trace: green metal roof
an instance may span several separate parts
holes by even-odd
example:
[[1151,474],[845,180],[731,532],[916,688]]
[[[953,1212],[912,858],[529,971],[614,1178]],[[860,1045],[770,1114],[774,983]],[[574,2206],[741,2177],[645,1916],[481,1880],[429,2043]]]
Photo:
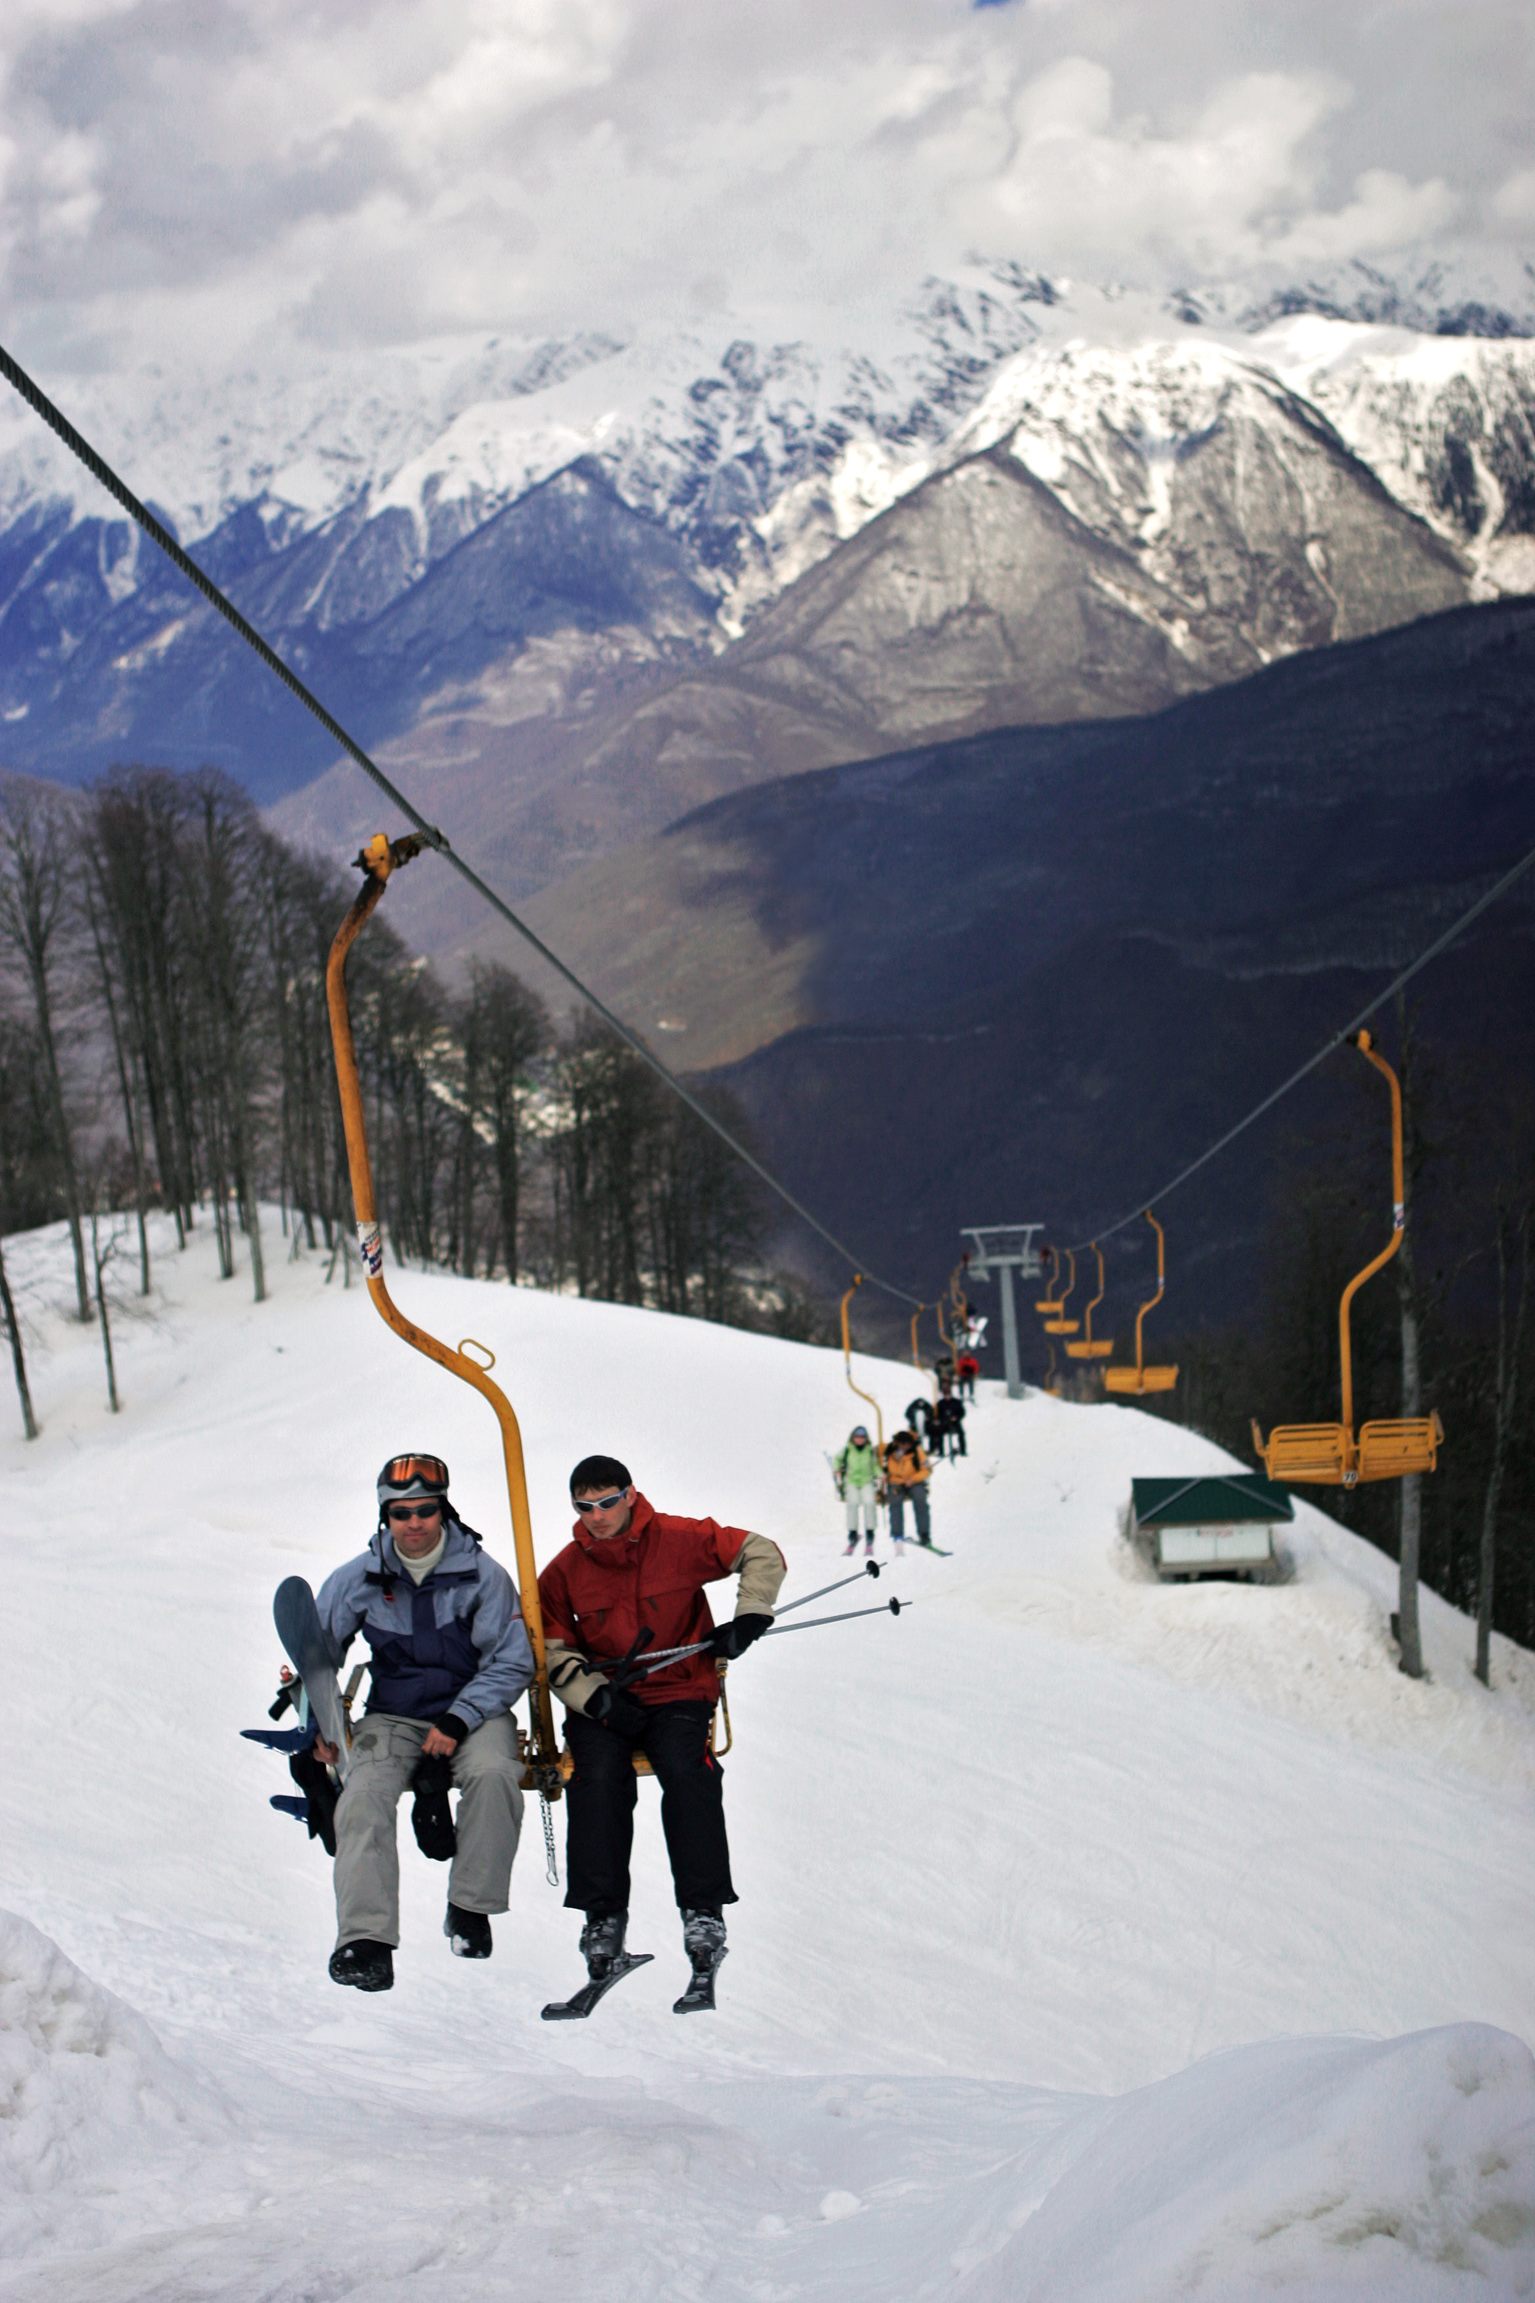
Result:
[[1254,1472],[1186,1478],[1137,1478],[1132,1480],[1133,1514],[1138,1525],[1179,1526],[1291,1521],[1295,1515],[1287,1488]]

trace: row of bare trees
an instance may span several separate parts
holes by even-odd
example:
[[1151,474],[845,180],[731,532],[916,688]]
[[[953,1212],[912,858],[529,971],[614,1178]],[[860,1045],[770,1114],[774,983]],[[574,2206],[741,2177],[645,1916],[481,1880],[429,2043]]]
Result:
[[[352,1209],[325,998],[324,961],[354,886],[277,838],[226,776],[122,769],[81,794],[12,778],[0,785],[0,1235],[63,1216],[71,1232],[78,1317],[105,1316],[89,1244],[93,1211],[130,1209],[137,1223],[139,1289],[151,1289],[150,1210],[168,1211],[183,1244],[195,1223],[212,1223],[222,1273],[232,1277],[243,1238],[258,1302],[267,1293],[261,1202],[278,1200],[293,1240],[345,1257]],[[763,1208],[740,1162],[590,1015],[557,1030],[542,1002],[503,965],[475,962],[461,991],[450,991],[385,922],[375,921],[349,961],[351,1001],[382,1219],[396,1258],[794,1333],[808,1332],[815,1314],[792,1287],[762,1274]],[[0,1299],[23,1392],[22,1340],[0,1261]]]

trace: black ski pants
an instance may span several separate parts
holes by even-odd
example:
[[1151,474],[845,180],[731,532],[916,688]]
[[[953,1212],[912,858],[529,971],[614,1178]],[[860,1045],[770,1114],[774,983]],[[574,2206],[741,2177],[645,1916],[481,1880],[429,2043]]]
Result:
[[567,1906],[599,1919],[629,1910],[630,1863],[637,1787],[631,1752],[643,1748],[661,1787],[661,1816],[679,1909],[718,1909],[737,1900],[731,1881],[722,1792],[722,1769],[707,1745],[714,1706],[700,1699],[648,1706],[644,1731],[636,1743],[575,1711],[567,1713],[566,1732],[575,1767],[567,1791]]

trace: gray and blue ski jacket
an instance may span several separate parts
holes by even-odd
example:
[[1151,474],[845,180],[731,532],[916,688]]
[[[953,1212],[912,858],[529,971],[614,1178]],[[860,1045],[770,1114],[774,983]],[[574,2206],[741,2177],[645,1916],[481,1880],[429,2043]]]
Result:
[[534,1662],[515,1587],[505,1569],[483,1552],[479,1538],[450,1513],[443,1556],[418,1587],[404,1570],[389,1535],[380,1528],[364,1553],[336,1570],[323,1585],[316,1600],[323,1633],[338,1670],[359,1630],[372,1647],[372,1678],[367,1710],[432,1721],[456,1721],[467,1736],[488,1718],[509,1711],[534,1678]]

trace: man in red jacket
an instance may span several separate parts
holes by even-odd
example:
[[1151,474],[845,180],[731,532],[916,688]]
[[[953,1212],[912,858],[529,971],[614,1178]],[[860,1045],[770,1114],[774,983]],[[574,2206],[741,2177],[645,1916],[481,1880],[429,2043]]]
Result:
[[[767,1629],[786,1568],[776,1544],[744,1530],[656,1512],[633,1485],[627,1467],[612,1457],[589,1456],[572,1472],[575,1536],[539,1578],[550,1684],[567,1706],[566,1730],[575,1766],[568,1790],[566,1906],[586,1913],[581,1945],[593,1986],[623,1973],[636,1786],[632,1754],[642,1749],[662,1787],[661,1817],[694,1980],[675,2011],[713,2005],[712,1978],[726,1952],[723,1906],[733,1901],[719,1764],[708,1745],[718,1688],[717,1658],[737,1658]],[[734,1620],[716,1630],[702,1587],[733,1573],[740,1581]],[[701,1651],[638,1677],[625,1671],[624,1659],[702,1642]]]

